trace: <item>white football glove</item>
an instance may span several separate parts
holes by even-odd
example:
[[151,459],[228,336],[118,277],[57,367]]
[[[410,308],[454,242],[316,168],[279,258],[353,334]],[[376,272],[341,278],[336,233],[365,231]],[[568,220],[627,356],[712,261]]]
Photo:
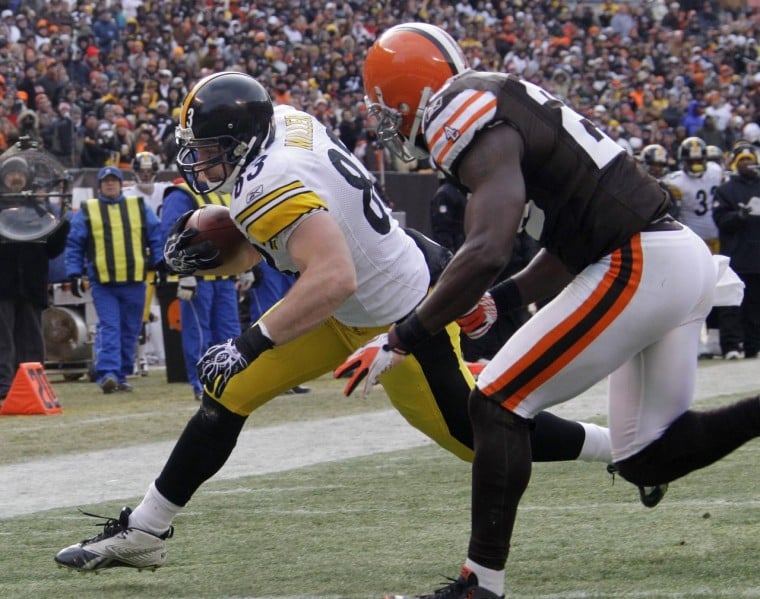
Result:
[[462,330],[470,339],[478,339],[484,336],[496,321],[498,316],[496,306],[494,300],[489,292],[485,292],[474,308],[455,320]]
[[351,354],[334,372],[335,378],[350,378],[344,390],[344,395],[349,396],[364,379],[364,384],[362,396],[367,397],[380,376],[401,362],[407,354],[397,349],[390,348],[388,344],[388,334],[384,333],[377,336]]
[[255,274],[251,271],[246,271],[237,276],[236,287],[238,291],[243,292],[247,292],[252,286],[255,281]]
[[193,276],[184,276],[179,279],[179,283],[177,291],[177,297],[181,300],[191,301],[196,296],[197,290],[197,279]]

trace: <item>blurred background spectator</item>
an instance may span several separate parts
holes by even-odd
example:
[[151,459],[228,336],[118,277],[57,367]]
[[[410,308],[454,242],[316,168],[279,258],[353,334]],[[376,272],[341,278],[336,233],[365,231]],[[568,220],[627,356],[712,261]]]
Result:
[[745,284],[743,301],[739,310],[728,310],[725,321],[721,323],[721,334],[731,337],[736,346],[736,358],[742,351],[745,358],[756,358],[760,349],[760,174],[757,151],[753,146],[738,144],[729,157],[732,176],[716,190],[713,216],[719,230],[722,253],[730,257],[730,265]]
[[[411,3],[401,0],[382,2],[256,1],[169,0],[164,3],[63,0],[18,2],[1,0],[0,10],[0,150],[15,140],[21,119],[28,135],[39,135],[47,147],[76,166],[102,166],[101,156],[95,157],[85,138],[109,137],[102,126],[96,135],[86,124],[90,112],[111,123],[124,116],[133,146],[149,124],[156,144],[148,148],[167,166],[173,160],[173,122],[184,94],[202,76],[221,69],[245,70],[264,84],[278,103],[290,103],[317,116],[351,146],[369,156],[363,144],[372,120],[366,118],[361,77],[362,58],[378,33],[401,21],[425,21],[444,26],[461,44],[473,68],[515,73],[549,89],[610,132],[632,153],[653,142],[671,149],[689,135],[705,134],[707,143],[729,150],[742,126],[760,124],[760,75],[757,39],[760,12],[749,2],[730,1],[572,2],[565,0],[524,0],[520,3],[471,1]],[[81,126],[72,118],[76,134],[71,154],[49,134],[62,119],[61,104],[69,104],[69,116],[84,115]],[[134,147],[122,155],[123,144],[101,138],[109,153],[106,161],[128,164],[134,156]],[[119,106],[124,114],[108,118],[105,106]],[[409,170],[410,166],[385,160],[384,168]],[[424,162],[410,167],[428,168]],[[682,125],[686,135],[675,132]]]

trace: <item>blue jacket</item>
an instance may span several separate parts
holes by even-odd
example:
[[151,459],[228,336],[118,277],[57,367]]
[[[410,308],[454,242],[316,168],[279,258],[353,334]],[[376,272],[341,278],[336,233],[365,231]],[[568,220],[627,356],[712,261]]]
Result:
[[161,236],[164,241],[168,238],[170,230],[177,219],[186,212],[197,208],[196,200],[190,195],[182,189],[175,187],[169,187],[164,197],[161,212]]
[[101,52],[106,55],[110,53],[114,42],[118,41],[120,37],[119,27],[114,20],[110,20],[104,21],[100,19],[96,19],[92,25],[92,30],[97,42],[97,44]]
[[704,125],[704,117],[698,114],[698,109],[702,103],[697,100],[692,100],[688,105],[687,113],[682,120],[681,124],[686,128],[687,136],[694,136],[699,129]]

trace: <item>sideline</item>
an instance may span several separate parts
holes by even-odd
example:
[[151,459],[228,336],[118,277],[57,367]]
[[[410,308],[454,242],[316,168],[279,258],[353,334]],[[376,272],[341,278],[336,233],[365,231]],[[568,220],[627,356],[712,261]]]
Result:
[[[90,504],[142,496],[150,483],[159,472],[174,445],[172,441],[93,452],[71,454],[0,467],[0,520],[55,508],[84,506]],[[227,480],[294,469],[324,462],[337,461],[431,444],[431,440],[407,424],[394,409],[357,415],[257,428],[253,427],[244,430],[230,459],[212,480]],[[738,394],[752,395],[760,392],[760,378],[757,373],[760,360],[739,360],[701,365],[697,372],[696,401],[723,395]],[[602,381],[574,400],[551,409],[560,416],[579,419],[605,418],[606,381]]]

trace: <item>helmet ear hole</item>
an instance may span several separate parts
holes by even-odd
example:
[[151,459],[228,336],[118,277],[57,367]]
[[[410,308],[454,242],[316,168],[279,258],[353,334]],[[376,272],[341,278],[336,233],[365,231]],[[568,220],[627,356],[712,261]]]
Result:
[[238,143],[235,147],[232,153],[235,157],[240,157],[244,155],[248,147],[247,144],[242,143]]

